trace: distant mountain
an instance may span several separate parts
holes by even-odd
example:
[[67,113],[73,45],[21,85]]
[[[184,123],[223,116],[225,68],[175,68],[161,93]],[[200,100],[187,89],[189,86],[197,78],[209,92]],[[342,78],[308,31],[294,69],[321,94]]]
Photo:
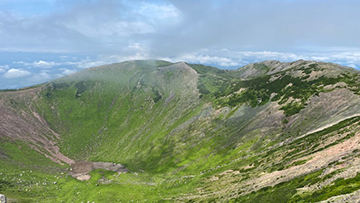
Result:
[[[17,201],[52,202],[87,202],[146,201],[195,202],[207,201],[222,202],[234,201],[243,202],[274,202],[359,201],[360,187],[360,124],[360,75],[358,71],[335,64],[301,60],[287,63],[272,60],[247,65],[236,70],[224,70],[198,64],[191,64],[183,62],[175,63],[153,60],[132,61],[95,67],[37,86],[21,90],[0,92],[0,188],[0,192]],[[73,179],[75,170],[84,180],[80,181]],[[115,167],[125,166],[128,173],[121,173]],[[96,163],[105,163],[106,168],[93,167]]]

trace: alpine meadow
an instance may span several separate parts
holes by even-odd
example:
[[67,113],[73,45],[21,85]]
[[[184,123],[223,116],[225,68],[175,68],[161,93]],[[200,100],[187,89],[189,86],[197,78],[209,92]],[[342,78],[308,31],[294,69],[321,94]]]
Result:
[[360,71],[334,64],[301,60],[284,63],[273,60],[250,64],[235,70],[224,70],[198,64],[190,64],[183,62],[173,63],[155,60],[137,60],[95,67],[42,84],[17,90],[3,90],[0,94],[1,113],[0,138],[2,144],[0,148],[1,174],[0,190],[10,199],[19,202],[208,202],[276,202],[355,201],[359,198],[360,186],[360,144]]
[[0,203],[173,203],[360,203],[360,0],[95,0],[0,0]]

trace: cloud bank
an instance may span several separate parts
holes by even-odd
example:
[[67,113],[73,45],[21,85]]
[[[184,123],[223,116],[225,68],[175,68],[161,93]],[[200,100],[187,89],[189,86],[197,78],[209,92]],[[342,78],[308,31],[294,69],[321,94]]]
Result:
[[[234,1],[200,0],[196,1],[184,0],[109,0],[105,1],[97,0],[88,1],[84,0],[75,1],[65,0],[2,0],[0,4],[0,72],[3,79],[0,83],[0,88],[15,87],[15,74],[27,79],[29,84],[37,78],[46,78],[50,79],[89,67],[109,63],[138,59],[166,59],[172,61],[187,61],[193,63],[203,63],[224,68],[235,68],[251,62],[272,59],[287,61],[302,59],[332,62],[356,68],[360,67],[359,55],[360,51],[360,28],[359,24],[360,14],[360,1],[354,0],[290,0],[250,0]],[[1,57],[13,53],[24,56],[13,60],[9,57]],[[24,57],[29,53],[37,53],[36,57]],[[47,70],[48,77],[41,77],[42,71]],[[13,68],[17,74],[9,72]]]
[[17,69],[11,68],[13,69],[9,69],[3,76],[5,78],[17,78],[24,77],[32,74],[29,71]]

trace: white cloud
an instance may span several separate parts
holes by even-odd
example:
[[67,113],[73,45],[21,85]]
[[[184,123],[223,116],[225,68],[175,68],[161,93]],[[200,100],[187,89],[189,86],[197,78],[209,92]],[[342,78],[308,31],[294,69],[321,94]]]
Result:
[[181,22],[183,18],[182,15],[181,11],[171,4],[156,4],[147,2],[143,2],[139,8],[135,10],[137,14],[143,16],[145,21],[150,23],[156,26],[173,25]]
[[[179,56],[185,53],[192,53],[205,48],[214,49],[225,47],[240,51],[250,50],[255,51],[267,50],[285,52],[315,51],[312,47],[328,48],[329,46],[346,47],[350,46],[359,47],[360,43],[357,39],[360,34],[360,29],[358,25],[360,1],[350,0],[341,1],[335,0],[328,0],[324,10],[322,1],[270,1],[266,0],[250,1],[227,1],[221,2],[214,0],[207,1],[155,0],[146,1],[142,0],[136,1],[114,0],[102,1],[98,0],[90,1],[55,1],[53,10],[44,5],[46,1],[37,1],[40,6],[31,5],[32,10],[28,8],[28,0],[18,0],[14,1],[1,1],[0,14],[1,50],[10,51],[18,50],[32,52],[30,51],[73,53],[110,54],[129,55],[125,50],[121,49],[131,43],[142,43],[147,45],[150,52],[154,53],[154,58]],[[30,17],[23,14],[30,10],[37,13]],[[222,65],[235,65],[226,63]],[[198,8],[202,8],[200,13]]]
[[[111,54],[84,57],[80,55],[76,57],[73,54],[68,57],[59,57],[63,54],[58,54],[58,60],[50,61],[39,60],[35,57],[31,58],[32,63],[21,62],[4,64],[0,67],[0,71],[2,79],[0,79],[0,88],[17,88],[36,84],[75,73],[81,69],[108,64],[131,60],[148,59],[161,59],[173,62],[183,61],[191,63],[200,63],[205,65],[209,65],[221,68],[227,68],[231,69],[241,67],[247,64],[267,60],[278,60],[284,62],[294,61],[299,59],[320,61],[336,63],[360,70],[360,50],[342,50],[337,52],[333,50],[329,51],[309,52],[294,53],[288,52],[258,51],[237,51],[226,49],[202,49],[196,52],[191,52],[184,54],[175,55],[174,57],[159,57],[151,54],[147,46],[141,43],[130,43],[121,49],[125,51],[117,55]],[[21,57],[14,57],[17,59],[23,57],[23,53],[19,53]],[[35,66],[40,67],[44,67],[38,69],[30,68]],[[53,65],[55,65],[51,68],[44,68]],[[127,54],[122,54],[126,52]]]
[[18,78],[28,76],[32,74],[30,72],[25,70],[17,69],[11,68],[13,69],[10,69],[2,76],[9,79],[12,78]]
[[260,51],[231,51],[227,49],[214,50],[208,49],[204,49],[197,52],[194,52],[177,56],[178,57],[163,57],[162,59],[174,62],[181,61],[185,61],[191,63],[198,63],[216,66],[226,68],[237,68],[250,63],[268,60],[278,60],[283,62],[287,62],[294,61],[301,59],[305,60],[318,61],[337,63],[342,65],[351,67],[356,68],[360,67],[360,52],[355,51],[349,52],[350,51],[334,52],[314,52],[296,53],[282,52]]
[[66,69],[61,73],[64,75],[70,75],[78,71],[74,70]]
[[45,79],[49,79],[50,77],[50,75],[48,73],[44,72],[43,72],[39,74],[39,76]]
[[68,60],[69,58],[69,56],[63,55],[59,57],[61,60]]
[[80,20],[82,21],[67,22],[64,25],[68,28],[77,32],[84,36],[100,41],[110,41],[110,43],[115,43],[113,42],[119,40],[122,38],[117,39],[117,37],[128,37],[132,35],[139,34],[154,33],[155,29],[150,25],[143,22],[138,22],[116,21],[104,22],[102,23],[94,22],[94,24],[90,24],[85,20]]
[[183,61],[191,63],[211,64],[218,65],[224,67],[239,66],[239,61],[241,61],[241,59],[238,59],[236,62],[236,59],[232,59],[224,57],[213,56],[207,55],[198,54],[194,53],[196,54],[186,54],[179,57],[173,58],[175,59],[169,58],[164,58],[164,60],[177,61]]
[[29,82],[31,82],[33,84],[41,83],[49,80],[50,78],[51,80],[51,75],[49,75],[49,74],[45,72],[41,72],[41,73],[33,75],[33,76],[29,78]]
[[235,56],[237,54],[239,57],[244,58],[254,58],[260,60],[266,60],[273,59],[286,61],[291,60],[296,60],[300,58],[301,56],[292,53],[280,52],[262,51],[257,52],[255,51],[245,51],[241,52],[234,52]]
[[22,65],[29,66],[39,68],[50,68],[54,66],[59,65],[59,63],[56,63],[52,61],[51,62],[40,60],[36,61],[35,61],[31,63],[29,63],[22,61],[18,61],[14,63],[20,64],[24,64]]
[[4,66],[0,66],[0,73],[7,72],[5,71],[9,69],[9,66],[7,65],[2,65]]
[[[60,1],[56,1],[58,9],[45,12],[40,12],[36,15],[29,17],[16,12],[16,10],[6,10],[7,6],[10,2],[4,4],[0,10],[0,31],[2,35],[0,42],[2,46],[0,50],[7,51],[45,52],[47,53],[52,52],[68,54],[69,52],[105,53],[109,54],[118,53],[119,49],[130,42],[150,41],[149,34],[155,34],[162,33],[166,30],[180,24],[184,18],[182,12],[175,6],[171,3],[165,0],[155,1],[122,1],[113,0],[109,1],[66,1],[66,3]],[[25,4],[27,4],[27,0],[19,0],[16,7],[21,7]]]
[[72,65],[76,67],[77,68],[84,69],[92,67],[99,66],[107,64],[115,63],[132,60],[139,60],[150,59],[149,55],[144,47],[139,44],[135,43],[136,44],[131,44],[127,47],[123,48],[126,49],[128,53],[132,53],[131,54],[125,55],[101,55],[94,59],[88,58],[75,62],[71,62],[63,63],[67,65]]
[[58,64],[54,62],[49,62],[41,60],[40,60],[38,61],[33,62],[33,66],[35,67],[46,68],[50,68]]
[[107,62],[101,60],[97,60],[85,59],[86,60],[82,60],[78,62],[75,62],[73,65],[77,67],[77,68],[84,69],[97,66],[104,65],[112,62],[109,61]]
[[291,53],[274,52],[266,51],[255,52],[253,51],[231,51],[227,49],[215,50],[203,49],[199,51],[181,55],[176,57],[164,57],[163,59],[175,62],[176,61],[183,61],[191,63],[198,63],[211,65],[215,66],[219,66],[225,68],[230,68],[239,67],[247,64],[253,62],[268,60],[272,59],[276,60],[285,61],[292,61],[304,58],[302,55],[298,55]]

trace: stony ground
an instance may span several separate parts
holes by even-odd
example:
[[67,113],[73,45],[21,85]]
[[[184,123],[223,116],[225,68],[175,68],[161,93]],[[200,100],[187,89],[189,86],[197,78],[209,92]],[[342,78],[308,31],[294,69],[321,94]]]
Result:
[[72,164],[69,173],[70,175],[79,180],[84,181],[88,180],[92,177],[88,174],[92,171],[98,169],[102,169],[110,171],[112,171],[120,173],[126,173],[130,171],[123,166],[124,165],[114,163],[104,162],[93,162],[83,161],[79,161]]

